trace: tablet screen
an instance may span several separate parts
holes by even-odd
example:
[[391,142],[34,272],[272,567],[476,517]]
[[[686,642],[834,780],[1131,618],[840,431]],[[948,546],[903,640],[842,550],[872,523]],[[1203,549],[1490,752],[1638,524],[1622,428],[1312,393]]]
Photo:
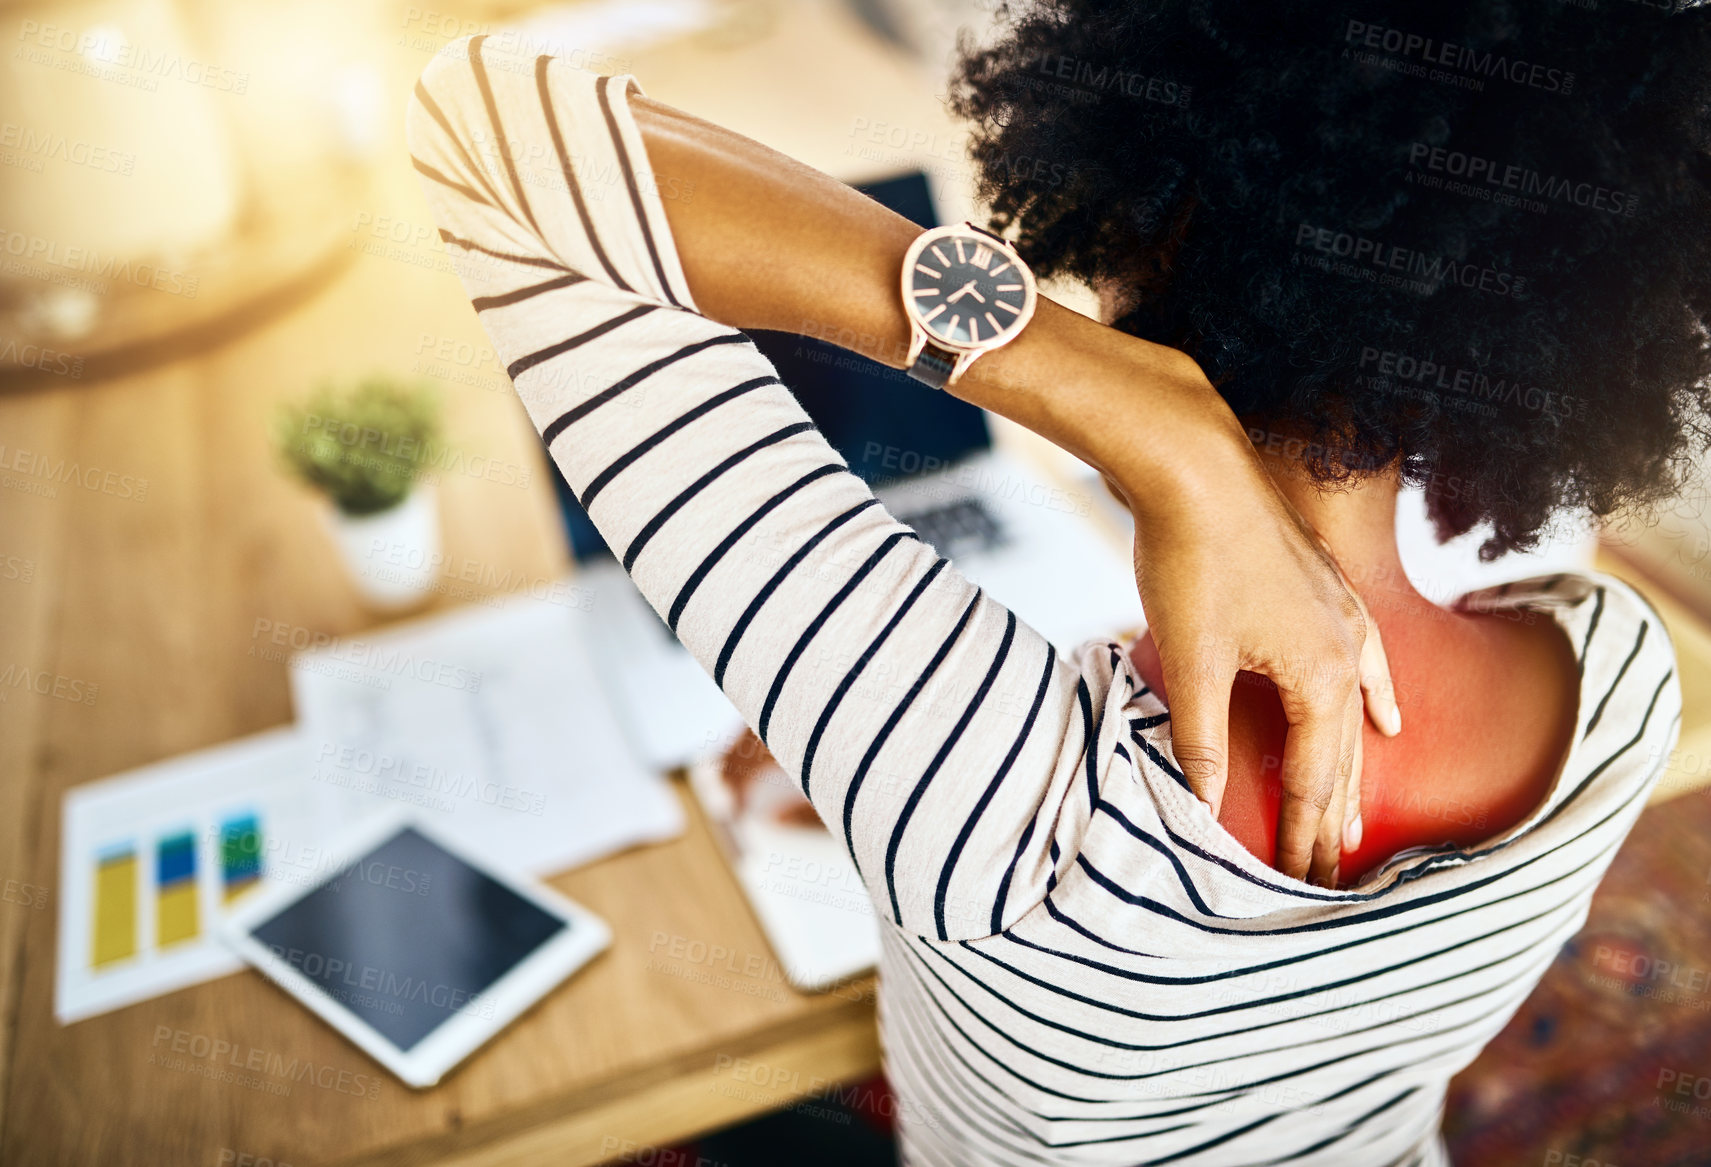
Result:
[[461,1012],[482,1012],[481,994],[550,939],[572,926],[406,826],[309,893],[251,929],[251,936],[407,1054],[443,1022]]

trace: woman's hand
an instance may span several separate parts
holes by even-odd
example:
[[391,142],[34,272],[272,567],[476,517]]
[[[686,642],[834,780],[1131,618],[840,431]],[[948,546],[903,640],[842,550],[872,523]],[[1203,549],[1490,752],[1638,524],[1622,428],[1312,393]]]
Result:
[[1145,392],[1147,414],[1135,423],[1153,432],[1145,448],[1106,454],[1103,469],[1134,513],[1136,576],[1169,696],[1173,751],[1192,790],[1218,815],[1228,775],[1228,722],[1231,688],[1240,670],[1264,675],[1276,684],[1289,725],[1284,752],[1276,866],[1286,874],[1334,887],[1341,848],[1358,846],[1362,721],[1368,715],[1385,734],[1400,732],[1400,720],[1381,639],[1364,606],[1323,543],[1276,488],[1235,417],[1186,356],[1170,376]]
[[731,796],[734,809],[733,818],[742,818],[752,810],[763,819],[781,825],[819,829],[822,823],[815,808],[778,764],[764,744],[751,730],[745,729],[724,751],[719,761],[721,781]]

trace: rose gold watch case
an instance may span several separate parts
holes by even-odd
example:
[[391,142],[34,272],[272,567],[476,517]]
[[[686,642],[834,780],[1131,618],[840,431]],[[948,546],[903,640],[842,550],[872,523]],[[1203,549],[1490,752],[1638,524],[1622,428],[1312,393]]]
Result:
[[[1002,347],[1019,335],[1031,319],[1036,307],[1037,289],[1033,274],[1008,242],[965,222],[930,229],[917,236],[907,251],[899,274],[901,295],[912,332],[905,368],[912,367],[930,338],[934,346],[958,354],[953,369],[946,382],[947,386],[954,383],[968,365],[980,356]],[[996,341],[954,342],[929,332],[916,309],[910,286],[910,275],[921,253],[933,243],[956,236],[972,237],[980,242],[1000,249],[1021,274],[1024,290],[1023,304],[1012,328]]]

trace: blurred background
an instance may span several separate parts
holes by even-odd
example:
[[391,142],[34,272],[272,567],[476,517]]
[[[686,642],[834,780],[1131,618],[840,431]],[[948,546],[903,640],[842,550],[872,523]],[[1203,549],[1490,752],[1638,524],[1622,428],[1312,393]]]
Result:
[[[600,73],[633,73],[649,96],[734,129],[865,189],[925,224],[978,215],[963,134],[942,103],[958,36],[989,36],[996,0],[585,0],[547,4],[366,0],[13,0],[0,4],[0,695],[0,1164],[711,1164],[888,1163],[897,1104],[879,1072],[866,898],[807,828],[746,820],[725,779],[745,761],[739,723],[617,572],[551,467],[444,254],[403,145],[403,109],[417,74],[448,41],[475,32]],[[1513,1025],[1457,1083],[1447,1125],[1460,1163],[1711,1163],[1711,698],[1711,493],[1704,470],[1673,505],[1592,531],[1568,522],[1537,554],[1479,565],[1477,532],[1444,548],[1431,541],[1417,496],[1403,499],[1409,571],[1432,598],[1565,566],[1595,564],[1635,582],[1662,611],[1680,653],[1687,718],[1663,784],[1608,879],[1587,926]],[[492,857],[571,895],[613,927],[614,944],[432,1090],[413,1091],[211,940],[211,917],[255,880],[315,879],[333,828],[381,804],[408,804]],[[1086,467],[999,419],[952,407],[923,417],[907,381],[828,347],[771,337],[768,351],[834,442],[898,513],[1061,644],[1138,628],[1124,515]],[[1094,310],[1085,288],[1047,287],[1071,307]],[[552,698],[500,709],[523,689]]]

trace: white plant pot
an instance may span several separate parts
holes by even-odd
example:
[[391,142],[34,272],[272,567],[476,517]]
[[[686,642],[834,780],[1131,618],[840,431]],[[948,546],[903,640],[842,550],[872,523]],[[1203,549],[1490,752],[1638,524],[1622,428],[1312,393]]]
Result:
[[421,603],[433,590],[436,574],[442,561],[436,489],[431,486],[420,486],[394,507],[375,514],[353,517],[331,507],[327,524],[353,582],[367,603],[379,609],[402,609]]

